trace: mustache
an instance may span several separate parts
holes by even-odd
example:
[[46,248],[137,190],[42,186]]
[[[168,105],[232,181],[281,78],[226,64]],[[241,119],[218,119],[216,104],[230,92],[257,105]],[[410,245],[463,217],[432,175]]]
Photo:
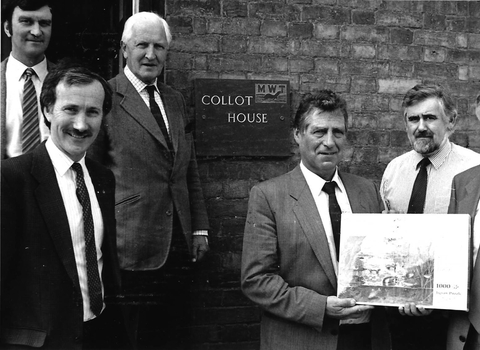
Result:
[[432,137],[435,135],[430,131],[419,131],[415,132],[414,136],[417,138],[422,137]]
[[89,137],[93,136],[93,134],[90,130],[80,131],[76,129],[72,128],[71,128],[63,130],[65,131],[65,132],[72,135],[72,136],[79,137]]

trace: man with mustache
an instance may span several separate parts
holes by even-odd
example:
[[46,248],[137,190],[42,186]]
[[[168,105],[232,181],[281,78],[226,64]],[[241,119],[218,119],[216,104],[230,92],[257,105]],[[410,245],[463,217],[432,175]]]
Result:
[[111,109],[111,89],[103,78],[82,67],[66,67],[50,71],[44,82],[41,95],[41,105],[47,127],[51,129],[51,136],[31,152],[1,161],[1,268],[0,349],[107,349],[124,345],[123,317],[117,309],[105,305],[104,296],[119,293],[120,277],[115,238],[115,220],[114,203],[115,181],[113,173],[84,155],[98,134],[104,116]]
[[[453,132],[458,119],[456,107],[452,98],[437,85],[417,85],[407,92],[403,100],[404,118],[407,135],[413,150],[393,159],[388,165],[383,175],[380,191],[387,210],[399,213],[425,213],[446,214],[449,206],[451,184],[454,176],[467,169],[480,164],[480,154],[452,143],[449,138]],[[413,302],[398,308],[401,316],[429,316],[424,318],[404,317],[394,317],[392,329],[393,349],[402,348],[425,350],[430,349],[441,349],[445,347],[446,339],[447,317],[441,312],[417,308]],[[418,193],[423,193],[422,200],[418,200]]]
[[1,64],[1,110],[0,159],[18,156],[35,148],[40,142],[48,137],[50,131],[42,121],[40,108],[38,102],[42,85],[47,73],[54,66],[45,58],[45,51],[48,47],[50,40],[52,28],[52,13],[49,4],[49,0],[7,0],[2,7],[2,18],[3,28],[6,34],[11,40],[11,53]]

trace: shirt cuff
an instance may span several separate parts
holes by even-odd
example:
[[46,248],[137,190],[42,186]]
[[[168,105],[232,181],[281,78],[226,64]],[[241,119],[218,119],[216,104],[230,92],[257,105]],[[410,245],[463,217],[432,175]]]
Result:
[[195,235],[202,236],[208,236],[208,230],[196,230],[198,231],[194,231],[193,233],[194,237]]
[[208,230],[198,230],[193,232],[193,236],[201,236],[205,237],[205,238],[207,245],[209,245],[208,236]]

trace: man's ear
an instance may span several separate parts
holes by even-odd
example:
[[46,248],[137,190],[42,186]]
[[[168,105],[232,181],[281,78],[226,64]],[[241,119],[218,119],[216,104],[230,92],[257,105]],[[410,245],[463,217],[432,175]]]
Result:
[[120,43],[121,52],[122,50],[124,59],[127,59],[127,56],[126,45],[122,40]]
[[47,106],[45,106],[42,111],[45,118],[49,122],[51,122],[51,114]]
[[294,139],[297,144],[301,143],[300,142],[300,132],[301,132],[299,128],[295,128],[293,132]]
[[11,37],[11,26],[9,21],[8,20],[4,22],[3,27],[4,31],[7,36],[7,37]]
[[455,114],[451,116],[448,119],[448,124],[447,129],[448,131],[453,133],[454,130],[458,119],[457,117],[457,113],[453,113]]

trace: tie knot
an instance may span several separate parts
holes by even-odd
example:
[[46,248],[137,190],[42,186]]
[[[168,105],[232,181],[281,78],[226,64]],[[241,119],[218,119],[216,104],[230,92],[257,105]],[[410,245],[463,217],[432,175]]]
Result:
[[335,189],[337,185],[335,181],[330,181],[332,182],[325,182],[325,183],[322,189],[325,192],[330,195],[335,193]]
[[74,163],[73,163],[71,167],[77,174],[78,175],[83,177],[83,170],[80,164],[76,162]]
[[24,73],[26,76],[26,78],[31,78],[34,74],[35,76],[35,71],[31,68],[27,68]]
[[153,85],[150,85],[146,86],[146,89],[148,93],[150,98],[154,98],[155,86]]
[[428,157],[424,157],[417,165],[417,169],[420,168],[426,168],[431,162],[429,158]]

